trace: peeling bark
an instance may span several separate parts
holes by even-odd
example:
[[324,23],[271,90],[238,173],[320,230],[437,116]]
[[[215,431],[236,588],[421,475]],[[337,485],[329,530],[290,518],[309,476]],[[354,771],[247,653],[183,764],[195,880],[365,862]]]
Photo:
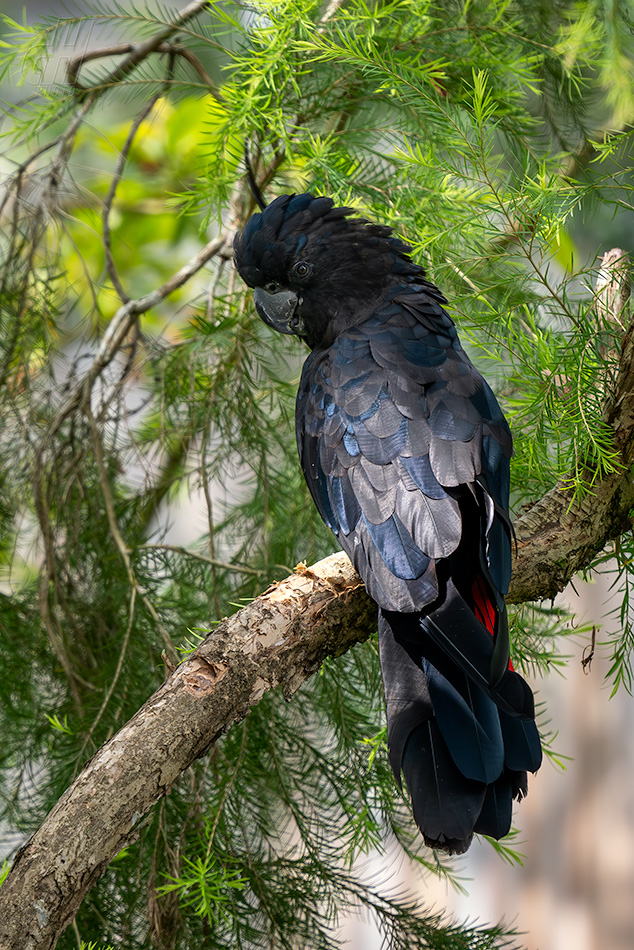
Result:
[[119,851],[135,839],[140,820],[158,799],[168,793],[180,774],[235,722],[241,721],[267,690],[280,685],[287,700],[328,655],[338,655],[369,636],[376,624],[376,610],[346,557],[337,554],[308,569],[303,568],[218,625],[189,659],[179,666],[127,724],[96,753],[55,806],[40,829],[18,853],[9,876],[0,889],[0,949],[5,950],[31,950],[54,947],[57,938],[74,917],[84,897]]

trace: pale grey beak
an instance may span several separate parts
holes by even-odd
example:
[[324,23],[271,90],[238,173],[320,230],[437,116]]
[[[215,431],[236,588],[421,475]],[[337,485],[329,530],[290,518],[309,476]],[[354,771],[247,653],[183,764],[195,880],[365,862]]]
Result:
[[295,314],[300,300],[295,293],[289,290],[270,293],[259,287],[254,290],[253,299],[258,314],[264,322],[279,332],[286,334],[295,334],[299,327],[299,320]]

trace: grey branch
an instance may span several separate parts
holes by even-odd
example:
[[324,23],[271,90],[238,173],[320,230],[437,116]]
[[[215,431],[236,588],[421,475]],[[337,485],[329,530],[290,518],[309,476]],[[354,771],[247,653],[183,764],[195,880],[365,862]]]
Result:
[[[195,759],[205,754],[219,736],[246,715],[267,690],[280,686],[287,700],[328,656],[337,656],[368,637],[375,627],[376,609],[347,557],[340,552],[307,569],[303,567],[218,626],[186,661],[176,668],[133,718],[95,754],[54,808],[38,832],[19,851],[7,880],[0,889],[0,947],[4,950],[40,950],[54,947],[57,937],[72,920],[85,896],[120,849],[134,841],[141,819]],[[518,549],[509,601],[551,598],[612,539],[631,526],[630,515],[634,502],[630,473],[634,442],[634,346],[631,326],[622,341],[617,371],[605,398],[605,421],[611,425],[622,462],[619,472],[595,483],[592,493],[575,502],[564,480],[517,521]],[[615,288],[610,273],[604,286]],[[611,295],[612,302],[621,298],[620,292]],[[623,266],[620,254],[613,265]]]
[[120,82],[153,53],[165,49],[164,45],[175,33],[209,6],[210,0],[195,0],[176,13],[171,23],[166,23],[165,28],[138,45],[126,44],[87,52],[70,60],[67,69],[67,79],[70,85],[78,91],[83,93],[87,91],[79,82],[78,75],[82,65],[90,60],[127,52],[125,58],[99,83],[99,89],[102,90]]

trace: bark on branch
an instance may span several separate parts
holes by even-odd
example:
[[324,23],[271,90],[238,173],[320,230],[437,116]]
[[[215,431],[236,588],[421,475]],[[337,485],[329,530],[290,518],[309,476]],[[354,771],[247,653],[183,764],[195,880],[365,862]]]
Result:
[[156,801],[168,792],[181,773],[234,723],[240,721],[267,690],[280,685],[287,699],[329,655],[340,655],[354,643],[367,638],[376,624],[376,610],[348,561],[338,554],[308,570],[304,569],[281,582],[231,618],[221,623],[188,660],[181,664],[126,725],[96,753],[50,813],[42,827],[18,853],[9,876],[0,889],[0,949],[5,950],[39,950],[52,947],[112,858],[135,838],[138,823]]
[[[40,950],[51,947],[74,916],[85,896],[120,849],[134,840],[140,820],[160,797],[168,793],[180,774],[234,723],[240,721],[268,689],[280,686],[287,699],[331,655],[337,656],[368,637],[375,627],[376,611],[347,557],[340,552],[309,568],[302,568],[217,627],[189,659],[179,666],[134,717],[92,757],[34,836],[22,847],[0,892],[0,950]],[[555,487],[516,523],[518,549],[509,599],[513,602],[551,597],[610,540],[631,526],[630,512],[634,505],[630,471],[634,449],[634,335],[631,326],[623,339],[617,375],[605,400],[605,419],[612,427],[622,461],[621,471],[596,483],[594,492],[575,502],[565,484]]]
[[[596,286],[596,311],[602,320],[625,332],[618,355],[618,367],[613,380],[604,380],[603,420],[613,431],[613,442],[619,453],[619,470],[594,482],[591,492],[575,499],[570,485],[572,478],[564,478],[515,523],[517,554],[508,601],[514,603],[551,598],[561,591],[576,573],[590,564],[593,559],[607,544],[632,527],[631,513],[634,509],[634,486],[631,469],[634,458],[634,323],[627,323],[624,319],[630,293],[629,264],[625,251],[615,248],[604,255]],[[588,483],[592,485],[594,473],[588,471]]]

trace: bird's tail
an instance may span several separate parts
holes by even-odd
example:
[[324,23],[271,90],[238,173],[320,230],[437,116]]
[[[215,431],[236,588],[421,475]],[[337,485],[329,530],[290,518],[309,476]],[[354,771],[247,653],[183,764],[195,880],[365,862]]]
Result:
[[541,761],[541,747],[534,719],[532,693],[523,679],[507,665],[497,682],[491,678],[491,667],[495,668],[493,629],[470,610],[459,595],[450,590],[441,608],[426,615],[379,613],[380,654],[387,708],[389,758],[398,782],[402,771],[412,800],[414,816],[428,846],[460,854],[468,848],[474,831],[499,838],[510,831],[513,799],[521,799],[527,791],[527,771],[536,771]]

